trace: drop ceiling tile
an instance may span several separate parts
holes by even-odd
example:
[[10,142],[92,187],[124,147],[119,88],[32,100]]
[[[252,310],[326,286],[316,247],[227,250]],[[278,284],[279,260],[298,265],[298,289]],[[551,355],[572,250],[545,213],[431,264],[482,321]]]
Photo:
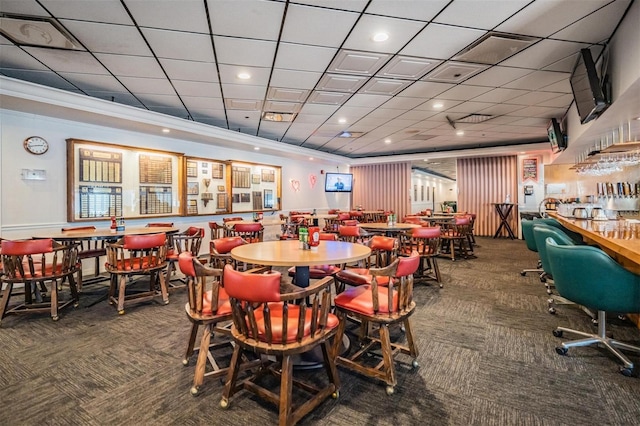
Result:
[[542,70],[549,71],[553,71],[571,73],[576,62],[578,57],[578,52],[572,55],[543,67]]
[[346,119],[346,125],[354,123],[361,118],[365,116],[373,110],[371,108],[361,107],[353,107],[343,106],[337,110],[334,115],[341,118]]
[[358,12],[362,12],[367,4],[369,0],[350,0],[345,2],[344,0],[295,0],[295,3],[310,5],[326,8],[351,11]]
[[308,100],[309,103],[317,104],[340,105],[344,103],[351,95],[347,93],[332,92],[320,91],[313,91]]
[[618,22],[628,7],[631,0],[618,0],[596,11],[590,15],[552,35],[553,38],[568,40],[573,40],[591,43],[598,43],[608,39],[612,34],[611,22]]
[[[440,59],[449,59],[465,47],[484,35],[486,31],[456,27],[431,23],[423,30],[406,46],[399,53],[403,55],[433,58]],[[438,40],[437,44],[433,40]]]
[[[305,114],[322,115],[328,117],[334,113],[340,106],[335,105],[321,104],[314,104],[307,102],[301,110],[300,114]],[[333,92],[329,94],[334,94]],[[339,93],[335,95],[340,95]]]
[[221,111],[224,116],[224,104],[222,98],[201,97],[181,96],[181,99],[194,117],[199,116],[211,116],[216,111]]
[[299,111],[301,107],[300,103],[289,102],[275,101],[270,100],[265,102],[264,107],[265,111],[281,113],[295,114]]
[[472,99],[482,94],[487,92],[492,89],[487,87],[467,85],[465,84],[460,84],[440,94],[438,98],[446,100],[457,100],[464,101]]
[[153,107],[160,107],[183,108],[182,103],[179,98],[175,95],[151,94],[146,94],[134,93],[139,100],[145,105],[150,108]]
[[295,123],[312,124],[317,126],[323,124],[327,120],[328,116],[324,115],[306,114],[302,114],[300,113],[295,117]]
[[538,106],[544,106],[562,108],[568,108],[571,104],[573,100],[573,95],[569,94],[565,94],[540,102]]
[[267,92],[267,100],[273,100],[289,102],[304,102],[309,95],[309,91],[305,90],[290,89],[284,88],[274,87],[270,87]]
[[155,79],[136,77],[128,77],[124,76],[118,78],[121,82],[128,90],[137,95],[142,94],[171,95],[175,95],[175,91],[167,79]]
[[421,121],[433,116],[436,112],[425,110],[413,109],[402,114],[395,119],[388,122],[392,124],[397,123],[396,119],[397,120],[409,120],[413,123],[411,125],[415,124]]
[[424,99],[420,98],[413,97],[395,96],[384,104],[384,109],[398,109],[407,111],[418,106],[423,103]]
[[120,92],[126,92],[125,88],[117,79],[110,75],[80,74],[82,73],[69,73],[65,72],[59,74],[80,89],[84,91],[97,91]]
[[57,49],[51,49],[25,46],[23,49],[51,69],[58,72],[73,72],[89,74],[108,74],[107,70],[88,52],[70,51],[65,51]]
[[550,92],[536,91],[532,91],[522,95],[508,100],[508,104],[513,104],[526,106],[531,105],[536,105],[545,101],[558,97],[557,93]]
[[346,106],[363,107],[372,108],[376,108],[388,101],[392,97],[388,95],[379,95],[369,94],[357,93],[350,98],[344,105]]
[[552,84],[542,87],[540,90],[559,93],[564,93],[571,94],[572,92],[571,86],[568,78],[565,79]]
[[160,58],[159,61],[167,74],[171,80],[199,81],[202,82],[218,82],[218,72],[215,63],[209,62],[204,62],[186,61],[163,58]]
[[450,83],[459,83],[488,68],[488,65],[473,64],[460,62],[448,61],[441,65],[433,71],[426,75],[422,80]]
[[146,56],[152,56],[152,54],[137,28],[129,26],[76,21],[71,21],[63,20],[62,23],[67,30],[80,42],[88,49],[96,53],[110,53],[127,55]]
[[227,97],[225,100],[225,107],[229,110],[259,111],[261,111],[262,105],[262,101],[257,100],[245,99],[232,99]]
[[334,91],[348,93],[355,93],[367,81],[367,77],[346,75],[330,74],[325,74],[318,83],[317,90],[324,91]]
[[329,72],[349,74],[354,75],[360,75],[371,76],[377,72],[382,65],[386,62],[390,55],[380,53],[340,50],[335,58],[329,66],[327,71]]
[[102,54],[95,54],[96,58],[113,74],[116,76],[143,77],[154,78],[165,78],[165,74],[155,58],[151,57],[124,55]]
[[184,107],[180,106],[174,106],[154,105],[150,105],[146,103],[147,107],[152,111],[171,116],[175,117],[184,118],[188,118],[188,114]]
[[180,96],[206,97],[221,98],[222,95],[219,83],[212,83],[178,80],[176,80],[171,82]]
[[272,65],[276,47],[276,43],[271,41],[243,39],[232,38],[228,37],[214,36],[214,40],[218,62],[224,64],[263,67],[269,68]]
[[402,56],[395,56],[381,69],[375,74],[379,77],[388,78],[394,78],[416,80],[440,64],[443,61],[423,58],[419,58]]
[[209,118],[201,117],[196,121],[198,122],[209,125],[214,126],[219,128],[228,129],[227,121],[226,118]]
[[498,87],[531,73],[532,71],[527,69],[498,66],[494,66],[472,77],[464,82],[467,84],[481,86]]
[[484,109],[488,108],[494,105],[494,104],[486,102],[467,101],[451,107],[446,109],[445,112],[459,113],[463,113],[467,114],[478,113]]
[[474,101],[485,102],[500,103],[516,97],[521,96],[529,92],[528,91],[519,89],[514,89],[498,88],[490,91],[475,98]]
[[17,46],[11,45],[0,45],[0,67],[5,68],[41,70],[47,70],[46,66],[42,64]]
[[79,93],[80,91],[74,86],[55,73],[50,71],[22,70],[7,68],[1,68],[0,71],[5,76],[40,84],[59,89],[61,89]]
[[500,104],[495,104],[497,105],[482,110],[480,113],[483,114],[487,114],[496,116],[503,115],[511,115],[517,112],[519,117],[523,115],[519,113],[524,107],[520,105]]
[[50,16],[45,9],[42,8],[39,4],[34,1],[14,0],[3,0],[0,6],[0,10],[4,13],[19,14],[37,16]]
[[242,85],[232,84],[228,84],[222,83],[222,90],[225,98],[245,99],[258,100],[263,100],[266,94],[266,86]]
[[[220,82],[227,84],[248,85],[262,85],[266,86],[269,80],[270,69],[262,67],[254,67],[234,65],[220,64],[219,67]],[[237,76],[241,73],[247,73],[252,77],[249,79],[241,79]]]
[[497,27],[496,30],[501,31],[543,37],[547,37],[566,26],[568,22],[575,22],[593,11],[609,2],[611,0],[588,0],[586,1],[538,1],[532,2],[526,7]]
[[213,50],[211,44],[211,40],[208,35],[146,28],[142,28],[141,30],[157,57],[164,58],[206,62],[214,62]]
[[530,90],[536,90],[549,85],[569,78],[569,74],[549,71],[535,71],[521,78],[504,85],[505,88],[510,88]]
[[278,2],[223,0],[207,0],[213,34],[243,38],[259,39],[276,41],[280,32],[280,27],[285,7],[284,2]]
[[446,111],[453,107],[462,103],[461,101],[455,100],[445,100],[438,97],[429,100],[416,107],[415,109],[420,110],[424,110],[431,111],[435,113],[440,113],[438,112]]
[[[397,52],[411,40],[418,32],[422,30],[425,24],[423,22],[419,22],[401,19],[369,15],[364,15],[359,20],[345,41],[343,48],[357,50],[372,52],[381,52],[393,54]],[[386,41],[380,42],[376,42],[372,39],[375,34],[380,32],[388,33],[389,37]]]
[[[78,7],[78,2],[75,0],[41,0],[40,3],[55,16],[59,18],[83,21],[88,21],[117,24],[130,25],[134,25],[122,4],[119,0],[103,0],[90,7]],[[33,13],[21,12],[29,15],[38,16],[48,16],[43,10],[42,12]],[[5,7],[4,3],[9,3],[3,0],[3,10]],[[27,4],[27,2],[20,0],[20,3]]]
[[449,0],[432,0],[428,1],[420,0],[405,0],[401,1],[385,0],[373,0],[368,6],[365,12],[368,14],[381,15],[399,18],[403,18],[422,21],[429,21],[441,11],[449,2]]
[[127,92],[93,91],[84,91],[89,96],[104,100],[121,104],[140,108],[144,107],[140,101],[134,96]]
[[181,2],[164,1],[155,3],[150,7],[149,2],[133,1],[126,1],[127,7],[133,18],[140,27],[156,28],[205,34],[209,34],[209,29],[204,2],[189,1]]
[[278,50],[275,64],[275,68],[306,71],[319,72],[324,72],[335,55],[338,49],[332,48],[311,46],[299,45],[288,43],[280,43]]
[[274,69],[272,74],[270,83],[272,86],[283,87],[294,89],[305,89],[310,90],[315,87],[322,75],[320,72],[311,72],[292,70],[278,69]]
[[374,77],[367,82],[358,92],[364,94],[383,95],[387,95],[392,96],[398,93],[408,86],[411,82],[402,80],[386,79],[378,78]]
[[448,83],[431,82],[419,81],[414,83],[405,90],[401,92],[400,96],[404,97],[408,97],[425,98],[431,98],[435,97],[449,89],[455,85]]
[[531,0],[511,0],[507,2],[500,0],[486,0],[482,1],[466,0],[458,0],[451,2],[434,20],[434,22],[445,24],[484,29],[492,29],[528,4]]
[[[332,9],[324,9],[302,5],[290,4],[288,8],[282,32],[281,41],[294,43],[338,48],[342,45],[345,38],[348,35],[360,14],[351,12]],[[327,31],[328,27],[332,30]]]
[[521,52],[503,61],[500,65],[534,69],[540,69],[551,64],[574,54],[582,48],[588,47],[585,44],[555,40],[543,40]]

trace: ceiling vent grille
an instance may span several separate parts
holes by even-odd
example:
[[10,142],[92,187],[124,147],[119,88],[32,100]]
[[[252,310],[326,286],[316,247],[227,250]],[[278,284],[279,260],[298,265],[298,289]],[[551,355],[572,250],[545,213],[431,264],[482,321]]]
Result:
[[71,50],[84,50],[78,42],[69,34],[60,27],[57,24],[53,19],[37,17],[19,16],[4,15],[0,17],[0,33],[4,35],[18,45],[23,45],[43,47]]
[[465,49],[453,58],[454,60],[494,65],[523,50],[539,40],[538,38],[496,33],[488,33],[487,35]]
[[477,124],[491,119],[495,117],[494,116],[485,114],[470,114],[468,115],[463,117],[456,120],[455,122],[458,123],[466,123]]

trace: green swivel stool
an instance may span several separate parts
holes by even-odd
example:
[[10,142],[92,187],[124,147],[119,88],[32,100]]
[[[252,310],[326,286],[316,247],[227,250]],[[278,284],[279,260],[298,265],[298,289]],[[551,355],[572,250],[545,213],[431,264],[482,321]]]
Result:
[[635,346],[607,337],[606,322],[606,313],[640,313],[640,276],[627,270],[600,249],[588,246],[568,246],[558,245],[551,236],[545,243],[557,291],[564,297],[598,312],[598,334],[593,334],[558,326],[553,335],[561,338],[564,332],[573,333],[585,338],[563,343],[555,350],[561,355],[566,355],[570,347],[598,345],[604,347],[613,353],[623,364],[619,371],[626,376],[632,376],[634,365],[619,349],[640,353],[640,347]]
[[574,244],[579,245],[584,244],[582,235],[579,234],[570,230],[564,226],[557,220],[553,218],[537,218],[533,220],[535,220],[535,224],[543,224],[547,225],[552,226],[559,229],[567,235],[572,240]]
[[[524,238],[527,248],[531,251],[538,253],[538,251],[534,237],[533,232],[533,227],[535,222],[532,220],[523,219],[521,222],[522,230],[522,234]],[[524,269],[519,273],[523,276],[530,272],[534,272],[540,275],[544,273],[540,260],[538,260],[537,268]]]

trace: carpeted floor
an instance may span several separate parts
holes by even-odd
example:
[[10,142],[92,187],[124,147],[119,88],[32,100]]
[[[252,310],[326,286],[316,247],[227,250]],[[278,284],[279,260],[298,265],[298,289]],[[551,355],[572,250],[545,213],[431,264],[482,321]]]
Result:
[[[330,399],[302,420],[301,424],[356,425],[640,425],[640,377],[624,377],[618,371],[619,362],[603,350],[591,348],[571,349],[567,358],[556,354],[554,348],[561,340],[550,333],[557,324],[592,331],[591,318],[575,307],[559,306],[555,317],[547,312],[547,294],[536,276],[520,277],[519,270],[533,266],[537,257],[527,250],[523,241],[478,239],[477,259],[439,262],[446,281],[442,290],[432,283],[417,282],[414,295],[418,305],[413,321],[420,353],[418,369],[410,369],[410,359],[401,356],[398,364],[398,385],[393,395],[387,397],[384,385],[339,368],[342,384],[339,400]],[[96,285],[82,294],[81,307],[65,309],[56,323],[46,316],[7,317],[1,322],[0,337],[0,425],[218,425],[277,424],[277,410],[243,391],[233,398],[227,411],[218,408],[222,387],[218,380],[205,382],[197,398],[190,395],[194,361],[185,368],[181,362],[190,324],[184,315],[185,291],[171,293],[171,304],[147,303],[127,308],[125,316],[118,316],[115,309],[103,301],[92,306],[105,290]],[[640,329],[615,317],[610,320],[614,337],[640,346]],[[640,367],[640,356],[630,356],[633,361]],[[315,375],[322,371],[307,371],[302,374]]]

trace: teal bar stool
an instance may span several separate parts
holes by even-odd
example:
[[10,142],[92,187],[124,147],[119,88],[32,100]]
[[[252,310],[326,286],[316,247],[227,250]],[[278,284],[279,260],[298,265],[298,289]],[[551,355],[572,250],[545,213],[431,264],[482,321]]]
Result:
[[570,347],[598,345],[604,347],[613,353],[623,364],[619,371],[627,377],[633,374],[634,365],[619,349],[640,353],[640,347],[635,346],[607,337],[606,320],[606,313],[640,313],[640,276],[627,270],[600,249],[588,246],[565,246],[556,244],[553,238],[548,238],[545,242],[557,291],[566,298],[579,304],[598,311],[598,334],[593,334],[558,326],[553,333],[555,337],[562,337],[564,332],[573,333],[585,338],[563,343],[555,349],[559,355],[566,355]]
[[[534,220],[523,219],[521,222],[522,230],[522,234],[524,238],[527,248],[528,249],[533,252],[538,253],[538,251],[533,232]],[[523,269],[520,273],[522,276],[526,276],[527,273],[534,272],[540,275],[542,281],[542,274],[544,273],[540,259],[538,263],[536,268],[527,269]]]
[[579,245],[584,244],[583,237],[578,233],[574,232],[570,230],[564,226],[557,220],[553,218],[534,218],[535,224],[543,224],[554,227],[559,229],[568,236],[572,240],[574,244]]

